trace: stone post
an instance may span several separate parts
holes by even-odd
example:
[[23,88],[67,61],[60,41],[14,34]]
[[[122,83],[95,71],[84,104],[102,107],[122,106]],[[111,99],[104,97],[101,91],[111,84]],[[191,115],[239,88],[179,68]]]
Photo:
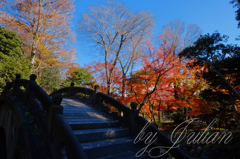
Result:
[[93,103],[94,107],[96,103],[97,104],[96,94],[99,92],[100,92],[99,89],[99,85],[95,85],[94,88],[93,99]]
[[73,95],[73,91],[74,83],[72,82],[69,88],[68,96],[72,96]]
[[52,134],[52,130],[54,125],[54,117],[59,114],[63,114],[63,106],[62,108],[61,103],[63,98],[61,94],[55,94],[54,96],[53,94],[52,101],[52,107],[51,105],[48,111],[48,123],[47,121],[48,128],[48,132],[50,138]]
[[31,74],[29,78],[30,78],[30,80],[27,85],[25,89],[25,102],[29,101],[28,100],[32,98],[33,94],[31,91],[31,86],[30,86],[32,81],[34,84],[36,79],[37,78],[35,74]]
[[35,74],[31,74],[30,77],[30,81],[36,82],[35,81],[37,77]]
[[138,104],[136,102],[132,102],[131,105],[131,109],[129,113],[129,120],[130,132],[134,135],[136,135],[136,131],[137,127],[136,117],[139,116],[139,111],[136,109]]
[[20,74],[16,74],[16,79],[20,79],[21,77],[21,75]]
[[95,85],[94,88],[94,90],[95,94],[99,92],[100,92],[99,89],[99,85]]

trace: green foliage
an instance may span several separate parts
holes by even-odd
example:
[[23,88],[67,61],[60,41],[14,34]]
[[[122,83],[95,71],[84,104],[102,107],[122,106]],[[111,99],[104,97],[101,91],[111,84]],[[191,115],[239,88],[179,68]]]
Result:
[[51,93],[55,88],[58,89],[60,85],[62,80],[61,81],[61,77],[60,72],[58,68],[47,68],[49,69],[44,69],[41,74],[41,76],[38,80],[37,78],[37,82],[41,88],[42,87],[47,93]]
[[70,87],[71,82],[74,82],[75,85],[73,86],[80,87],[84,87],[82,86],[87,85],[93,87],[93,86],[95,82],[95,81],[92,75],[87,71],[83,68],[75,68],[70,71],[69,72],[67,78],[63,83],[62,86],[65,87]]
[[3,29],[5,28],[0,27],[0,91],[1,93],[6,84],[6,82],[10,82],[14,80],[16,74],[21,74],[22,79],[23,78],[27,78],[28,79],[31,73],[30,66],[30,60],[23,52],[21,48],[21,41],[18,37],[17,34],[10,31]]
[[225,44],[226,41],[227,43],[228,38],[229,37],[225,35],[221,36],[220,33],[213,33],[212,35],[208,34],[201,36],[200,37],[195,43],[194,41],[194,45],[186,48],[179,54],[180,57],[184,57],[188,59],[192,59],[195,60],[194,65],[194,66],[212,63],[213,65],[218,62],[223,60],[229,57],[234,56],[239,52],[240,48],[235,45]]

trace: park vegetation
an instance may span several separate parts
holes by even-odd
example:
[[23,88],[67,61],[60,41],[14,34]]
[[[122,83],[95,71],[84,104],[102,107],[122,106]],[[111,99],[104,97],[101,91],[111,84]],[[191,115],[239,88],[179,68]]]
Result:
[[[88,43],[102,58],[102,62],[96,61],[80,66],[74,62],[74,55],[75,49],[69,44],[75,40],[74,35],[70,28],[74,9],[73,0],[60,0],[56,1],[48,0],[1,0],[0,5],[0,93],[8,81],[14,80],[15,74],[20,73],[23,78],[28,78],[31,73],[37,74],[37,83],[48,93],[61,87],[69,87],[73,81],[77,87],[87,87],[93,89],[95,84],[100,86],[100,91],[112,96],[128,106],[132,102],[136,102],[141,115],[145,117],[158,127],[162,127],[163,117],[178,123],[194,117],[198,117],[208,123],[217,118],[218,127],[235,129],[240,126],[239,116],[240,110],[240,68],[239,64],[240,58],[240,48],[236,45],[226,44],[228,37],[219,33],[215,33],[203,35],[199,26],[195,24],[186,25],[182,20],[175,20],[165,24],[158,36],[157,40],[152,37],[155,24],[154,15],[148,11],[133,12],[122,3],[114,1],[107,1],[106,4],[90,7],[87,13],[82,14],[79,22],[77,31],[82,41]],[[238,7],[237,18],[239,22],[239,3],[233,2]]]

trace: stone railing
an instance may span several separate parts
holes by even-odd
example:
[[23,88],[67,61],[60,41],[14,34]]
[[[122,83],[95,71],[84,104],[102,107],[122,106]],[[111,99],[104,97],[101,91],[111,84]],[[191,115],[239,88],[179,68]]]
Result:
[[63,110],[62,106],[60,105],[62,100],[62,96],[55,94],[52,98],[35,82],[36,78],[36,75],[31,75],[30,80],[20,79],[21,75],[16,75],[16,79],[12,82],[8,82],[1,95],[1,97],[13,96],[20,100],[25,105],[27,105],[27,109],[29,110],[31,115],[34,119],[33,120],[36,126],[41,132],[41,136],[43,143],[38,143],[44,145],[45,152],[48,158],[67,158],[65,157],[76,159],[80,158],[85,159],[87,158],[85,153],[74,133],[62,114]]
[[[76,92],[81,93],[88,95],[88,99],[87,100],[93,104],[97,108],[101,109],[109,115],[116,119],[125,127],[129,127],[131,134],[135,136],[135,138],[144,127],[145,125],[149,126],[144,130],[145,134],[150,133],[154,134],[157,133],[156,138],[157,136],[157,140],[153,143],[155,144],[148,147],[151,148],[158,146],[169,147],[170,149],[173,145],[173,142],[163,133],[153,125],[149,123],[146,119],[140,116],[139,115],[139,111],[135,108],[137,108],[137,103],[133,102],[131,104],[131,109],[119,101],[112,97],[101,92],[99,92],[99,86],[96,85],[93,90],[87,88],[75,87],[74,88],[74,84],[71,84],[71,87],[65,88],[55,91],[55,93],[59,93],[67,95],[69,98],[72,94],[72,97],[76,97],[78,96]],[[177,159],[189,159],[189,158],[180,148],[176,147],[178,145],[176,145],[168,152]],[[156,148],[153,153],[156,154],[160,154],[160,149],[156,151]],[[111,107],[114,107],[116,111],[112,111]],[[140,144],[144,145],[144,141]],[[52,95],[54,94],[53,92]]]
[[60,94],[65,97],[74,98],[79,99],[85,101],[94,105],[95,104],[94,99],[94,94],[95,96],[94,90],[88,88],[80,87],[74,87],[74,82],[73,84],[72,82],[70,87],[62,88],[51,93],[50,96],[53,96],[55,94]]
[[17,76],[16,74],[16,79],[12,82],[10,83],[8,82],[2,93],[2,95],[15,95],[21,97],[21,99],[23,102],[27,102],[34,97],[35,98],[37,98],[42,105],[44,109],[44,110],[48,110],[48,109],[51,105],[51,99],[48,95],[42,88],[37,85],[35,81],[36,79],[36,75],[32,74],[30,77],[30,80],[22,79],[19,78],[22,77],[18,74]]

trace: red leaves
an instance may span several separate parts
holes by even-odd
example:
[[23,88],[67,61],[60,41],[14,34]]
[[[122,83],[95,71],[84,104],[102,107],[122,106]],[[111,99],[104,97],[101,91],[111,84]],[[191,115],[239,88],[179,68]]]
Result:
[[[84,68],[94,76],[97,81],[98,86],[99,84],[100,90],[100,91],[106,93],[107,91],[107,80],[105,68],[105,63],[97,62],[93,62],[88,65],[86,65],[85,63]],[[113,76],[112,78],[114,82],[113,90],[116,90],[118,86],[121,82],[121,74],[117,67],[115,67],[114,70]],[[110,70],[113,66],[113,65],[109,63],[109,68]]]
[[136,101],[139,103],[141,111],[150,114],[150,109],[154,110],[151,112],[157,112],[167,108],[170,109],[176,109],[180,107],[188,107],[193,109],[192,113],[187,115],[192,115],[196,112],[195,110],[199,111],[200,107],[203,103],[198,96],[198,92],[205,87],[204,82],[196,78],[195,77],[194,70],[189,70],[184,62],[179,60],[175,55],[175,43],[170,48],[167,44],[167,35],[163,36],[159,36],[162,42],[160,49],[155,49],[151,43],[147,44],[149,48],[149,56],[142,59],[142,65],[143,67],[130,77],[128,85],[128,89],[130,93],[127,98],[129,102]]

